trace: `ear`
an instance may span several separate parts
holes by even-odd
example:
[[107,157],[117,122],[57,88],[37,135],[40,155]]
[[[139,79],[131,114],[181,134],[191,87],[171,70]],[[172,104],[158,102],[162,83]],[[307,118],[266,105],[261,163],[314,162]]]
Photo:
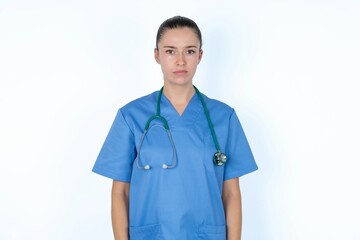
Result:
[[199,64],[202,58],[203,54],[203,50],[201,49],[200,48],[199,53],[198,64]]
[[159,52],[157,48],[154,48],[154,57],[156,61],[156,62],[160,64],[159,56]]

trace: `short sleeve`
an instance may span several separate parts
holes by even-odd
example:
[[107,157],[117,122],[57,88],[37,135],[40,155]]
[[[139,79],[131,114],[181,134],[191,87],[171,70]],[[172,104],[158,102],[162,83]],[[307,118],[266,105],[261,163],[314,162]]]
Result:
[[251,150],[242,127],[238,118],[234,110],[229,122],[228,136],[226,148],[226,152],[228,160],[225,165],[224,180],[227,180],[232,178],[239,177],[246,174],[254,171],[258,169],[257,165],[255,161]]
[[132,167],[133,161],[135,157],[136,153],[134,141],[134,135],[126,122],[120,108],[112,125],[104,143],[99,154],[92,171],[96,173],[112,179],[125,182],[129,182],[131,177]]

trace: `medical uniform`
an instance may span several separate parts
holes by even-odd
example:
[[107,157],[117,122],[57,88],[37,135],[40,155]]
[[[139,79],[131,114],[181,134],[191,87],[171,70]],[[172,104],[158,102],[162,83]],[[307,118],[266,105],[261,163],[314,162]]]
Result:
[[146,124],[149,118],[155,114],[158,91],[127,104],[119,110],[93,168],[94,172],[118,181],[130,182],[129,211],[129,228],[130,240],[193,240],[197,239],[216,240],[226,240],[226,225],[222,197],[223,181],[244,175],[257,169],[251,150],[236,114],[233,109],[221,102],[203,96],[211,117],[221,150],[227,154],[227,162],[222,166],[215,165],[212,159],[216,150],[202,104],[198,95],[194,94],[181,117],[164,94],[160,97],[160,114],[167,120],[177,153],[177,162],[175,167],[170,169],[163,169],[162,164],[172,165],[174,159],[172,145],[161,121],[157,120],[152,121],[141,148],[140,157],[140,164],[152,166],[149,170],[139,168],[135,162],[138,147]]

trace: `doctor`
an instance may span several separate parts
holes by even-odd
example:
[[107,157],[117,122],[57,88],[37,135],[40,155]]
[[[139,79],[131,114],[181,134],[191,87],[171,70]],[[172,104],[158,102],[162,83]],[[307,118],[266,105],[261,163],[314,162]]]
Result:
[[[161,24],[156,37],[155,59],[162,68],[164,84],[162,89],[128,103],[119,110],[93,168],[94,172],[113,179],[112,194],[112,223],[115,240],[159,240],[192,240],[196,239],[217,240],[239,240],[241,236],[242,216],[240,191],[238,178],[257,169],[251,150],[236,114],[232,108],[221,102],[207,97],[193,86],[193,77],[203,56],[201,32],[195,22],[185,17],[177,16],[167,20]],[[214,158],[214,153],[225,153],[220,160]]]

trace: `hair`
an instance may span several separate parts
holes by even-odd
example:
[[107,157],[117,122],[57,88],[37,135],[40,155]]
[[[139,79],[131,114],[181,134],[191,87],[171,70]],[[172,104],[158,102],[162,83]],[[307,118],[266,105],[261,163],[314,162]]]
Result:
[[168,19],[163,22],[160,26],[157,32],[156,39],[156,49],[158,49],[158,44],[162,38],[165,32],[170,29],[175,29],[187,27],[193,30],[194,32],[197,36],[199,40],[200,44],[200,50],[202,47],[202,37],[200,29],[194,21],[188,18],[181,16],[175,16],[173,17]]

